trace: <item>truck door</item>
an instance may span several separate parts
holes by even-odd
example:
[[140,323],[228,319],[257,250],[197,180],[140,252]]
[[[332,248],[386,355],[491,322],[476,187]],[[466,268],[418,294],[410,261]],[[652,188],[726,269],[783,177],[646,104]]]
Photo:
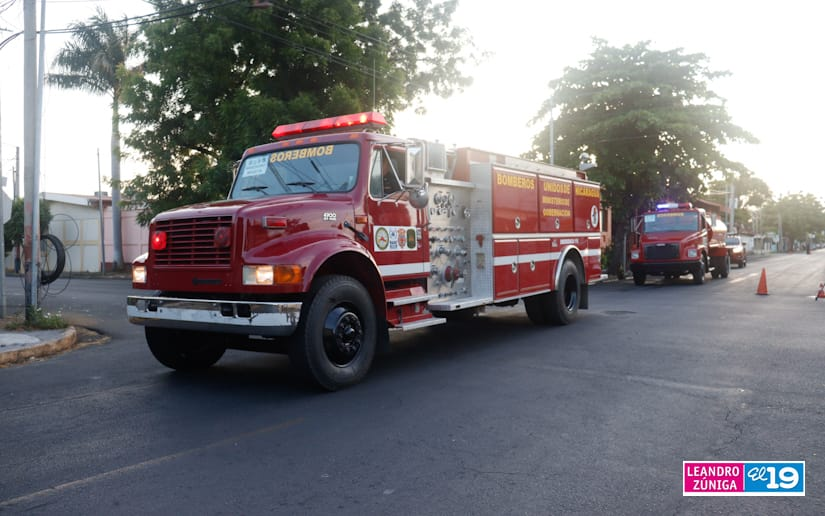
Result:
[[380,269],[385,282],[394,280],[428,276],[430,267],[426,210],[414,208],[409,201],[409,194],[402,189],[402,182],[406,179],[407,161],[407,148],[384,145],[376,145],[372,152],[370,164],[369,197],[367,202],[370,228],[370,248]]

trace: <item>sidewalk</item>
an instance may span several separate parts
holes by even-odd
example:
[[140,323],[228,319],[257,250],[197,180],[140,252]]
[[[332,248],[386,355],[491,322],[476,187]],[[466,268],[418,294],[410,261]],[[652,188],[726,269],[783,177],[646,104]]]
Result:
[[52,330],[26,330],[16,331],[0,329],[0,367],[16,363],[21,363],[29,359],[47,356],[74,348],[78,341],[78,330],[71,326],[64,329]]

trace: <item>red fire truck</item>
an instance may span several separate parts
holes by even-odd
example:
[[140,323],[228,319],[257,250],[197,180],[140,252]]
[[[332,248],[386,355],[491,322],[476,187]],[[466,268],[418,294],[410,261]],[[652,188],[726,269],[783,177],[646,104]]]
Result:
[[635,219],[634,241],[631,246],[631,261],[630,266],[635,284],[640,286],[644,284],[648,275],[658,275],[670,279],[691,273],[694,284],[703,284],[707,271],[711,272],[713,278],[727,278],[730,270],[730,257],[725,241],[727,226],[713,214],[708,214],[705,209],[695,207],[690,203],[675,203],[669,202],[657,205],[657,209],[643,214]]
[[280,126],[272,132],[276,141],[245,150],[227,200],[180,208],[157,215],[150,224],[150,251],[133,262],[133,288],[157,291],[127,298],[128,320],[144,326],[149,349],[162,364],[175,369],[206,368],[217,362],[227,348],[288,353],[295,368],[329,391],[355,383],[367,373],[376,352],[389,347],[389,332],[413,330],[445,322],[450,316],[482,310],[486,305],[513,305],[523,299],[529,319],[536,324],[568,324],[588,303],[588,285],[600,280],[600,185],[587,180],[582,172],[468,148],[447,150],[443,144],[394,137],[376,132],[387,124],[381,114],[370,112]]

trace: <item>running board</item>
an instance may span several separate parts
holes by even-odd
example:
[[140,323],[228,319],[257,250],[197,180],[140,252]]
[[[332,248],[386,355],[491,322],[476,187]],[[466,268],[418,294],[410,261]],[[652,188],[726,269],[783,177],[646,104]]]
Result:
[[426,319],[414,321],[406,323],[402,323],[390,328],[390,331],[409,331],[416,330],[421,328],[443,324],[447,322],[446,319],[442,318],[431,317]]
[[428,307],[429,311],[446,312],[455,311],[470,308],[492,304],[493,302],[493,298],[485,297],[481,298],[463,297],[465,298],[456,298],[435,302],[429,302]]
[[438,297],[436,294],[423,294],[421,295],[413,295],[391,299],[387,300],[388,305],[393,306],[400,306],[412,304],[417,303],[422,303],[427,302]]

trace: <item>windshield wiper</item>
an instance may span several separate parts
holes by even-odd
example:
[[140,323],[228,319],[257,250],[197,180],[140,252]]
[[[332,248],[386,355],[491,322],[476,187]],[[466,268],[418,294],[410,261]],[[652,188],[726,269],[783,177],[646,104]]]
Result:
[[316,183],[312,181],[293,181],[295,182],[290,182],[286,183],[288,187],[289,186],[298,186],[312,189],[313,191],[315,190],[311,187]]
[[328,190],[332,191],[334,189],[333,188],[330,182],[325,176],[313,158],[309,158],[309,161],[311,165],[326,184]]
[[268,186],[262,185],[253,185],[255,186],[250,186],[242,188],[242,191],[262,191],[268,189]]

